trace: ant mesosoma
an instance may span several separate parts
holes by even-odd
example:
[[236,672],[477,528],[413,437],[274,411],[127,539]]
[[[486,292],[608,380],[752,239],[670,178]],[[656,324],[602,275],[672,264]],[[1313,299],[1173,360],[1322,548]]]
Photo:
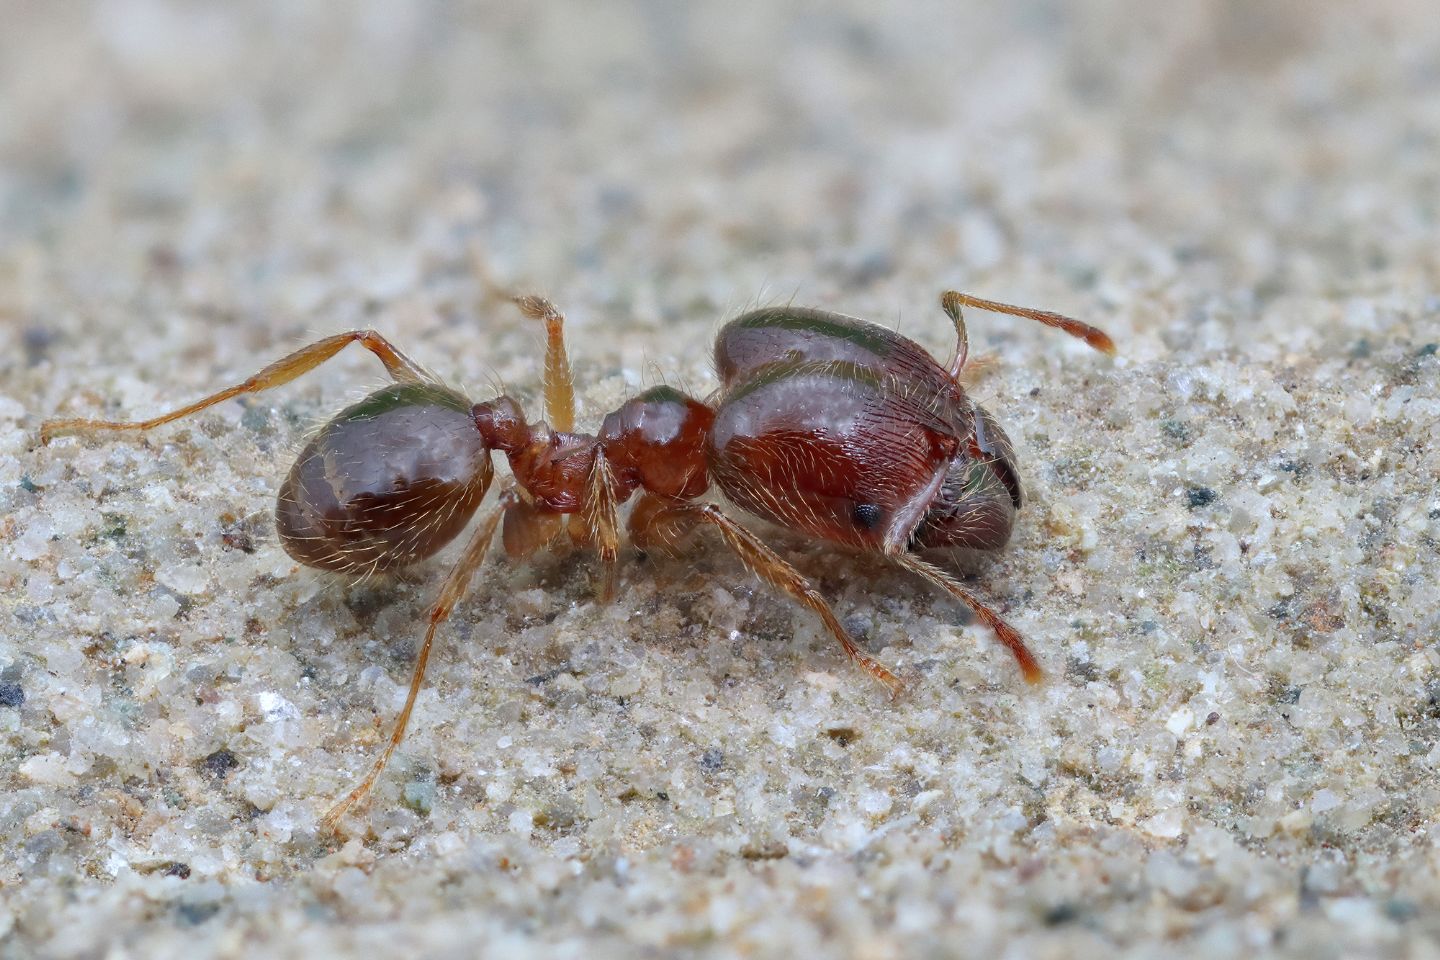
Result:
[[508,556],[525,558],[563,532],[600,554],[603,600],[613,598],[620,534],[617,507],[639,492],[626,526],[631,543],[642,550],[669,549],[699,525],[711,526],[754,574],[817,614],[848,656],[895,694],[902,684],[890,670],[861,650],[831,608],[804,576],[716,505],[699,500],[713,485],[739,508],[784,528],[886,557],[966,604],[1012,652],[1028,682],[1036,682],[1042,671],[1017,631],[948,573],[918,555],[933,548],[999,549],[1008,541],[1023,495],[1012,445],[994,417],[967,396],[959,381],[969,354],[962,306],[1033,318],[1113,354],[1113,341],[1095,327],[1057,314],[984,300],[951,291],[940,300],[957,333],[956,350],[945,367],[909,338],[868,322],[816,309],[773,307],[744,314],[722,327],[714,347],[721,388],[706,402],[662,385],[645,391],[605,417],[596,434],[575,433],[575,397],[560,312],[546,299],[526,295],[515,300],[525,315],[546,325],[544,389],[547,423],[529,424],[518,402],[506,396],[476,404],[432,375],[371,329],[326,337],[276,361],[245,381],[182,408],[138,423],[59,418],[42,424],[41,439],[90,430],[143,431],[189,416],[225,400],[289,383],[356,342],[379,358],[393,382],[339,413],[307,442],[279,492],[275,517],[282,546],[300,564],[352,575],[402,568],[435,554],[465,528],[492,484],[492,451],[506,454],[513,476],[443,582],[415,661],[409,693],[388,741],[364,779],[325,816],[329,828],[368,793],[403,737],[431,655],[433,639],[485,557],[498,527]]

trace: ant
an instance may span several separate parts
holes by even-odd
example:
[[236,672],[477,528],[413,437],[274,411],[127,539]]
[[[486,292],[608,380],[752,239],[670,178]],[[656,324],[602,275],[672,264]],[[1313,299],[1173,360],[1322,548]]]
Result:
[[648,389],[605,416],[596,434],[575,432],[576,403],[561,314],[547,299],[529,295],[514,299],[524,315],[545,324],[545,423],[530,424],[518,402],[505,395],[477,404],[415,363],[374,330],[354,330],[315,341],[235,385],[171,412],[138,422],[56,418],[41,425],[42,443],[66,432],[151,430],[229,399],[283,385],[314,369],[354,342],[376,355],[393,382],[342,411],[308,440],[278,494],[276,520],[280,542],[289,555],[306,566],[357,576],[404,568],[435,554],[466,527],[492,484],[492,452],[505,453],[513,474],[443,582],[414,665],[408,695],[385,746],[362,781],[324,816],[332,831],[350,808],[365,798],[402,740],[423,681],[435,637],[486,556],[498,527],[508,556],[525,558],[567,530],[572,540],[600,555],[602,600],[613,599],[620,535],[617,507],[639,493],[626,527],[631,543],[641,550],[670,550],[697,527],[710,525],[756,576],[817,614],[852,660],[896,694],[902,681],[860,647],[809,580],[704,495],[713,486],[740,509],[792,531],[885,557],[963,602],[1011,650],[1027,682],[1039,682],[1042,670],[1014,627],[920,552],[944,548],[996,551],[1008,541],[1023,496],[1013,446],[993,416],[967,396],[959,379],[970,357],[962,306],[1025,317],[1062,330],[1112,354],[1113,340],[1093,326],[1054,313],[993,302],[950,291],[940,301],[958,336],[953,355],[944,367],[917,343],[889,329],[835,313],[787,306],[755,310],[723,326],[713,348],[722,387],[706,402],[664,385]]

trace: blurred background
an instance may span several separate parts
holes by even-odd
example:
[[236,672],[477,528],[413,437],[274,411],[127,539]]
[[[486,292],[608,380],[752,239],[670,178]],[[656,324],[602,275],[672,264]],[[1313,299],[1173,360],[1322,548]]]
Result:
[[[1195,301],[1213,297],[1243,311],[1296,294],[1434,289],[1440,21],[1424,2],[1061,2],[872,4],[325,2],[198,3],[170,0],[10,3],[0,47],[0,308],[31,351],[66,327],[41,273],[84,302],[143,297],[184,273],[168,310],[205,313],[213,329],[239,331],[258,320],[270,330],[235,342],[341,324],[409,300],[474,333],[473,257],[500,285],[537,284],[559,300],[645,329],[795,295],[891,321],[931,314],[938,289],[955,284],[1013,300],[1117,314],[1132,357],[1195,343],[1246,350],[1246,331],[1196,326]],[[1188,296],[1165,290],[1182,273]],[[1296,349],[1320,345],[1299,332]]]

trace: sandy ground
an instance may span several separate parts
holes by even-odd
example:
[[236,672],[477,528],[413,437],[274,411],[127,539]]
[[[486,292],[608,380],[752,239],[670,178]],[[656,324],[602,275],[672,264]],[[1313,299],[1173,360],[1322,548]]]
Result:
[[[1440,21],[1426,3],[1006,4],[1002,14],[948,4],[832,5],[188,3],[4,3],[0,50],[0,957],[483,956],[911,957],[1440,956],[1440,650],[1440,457],[1433,439],[1440,414]],[[1030,499],[1011,547],[968,581],[1026,633],[1050,675],[1037,689],[964,611],[896,571],[764,529],[820,586],[873,653],[912,681],[898,702],[848,665],[811,617],[756,584],[714,539],[702,537],[677,561],[625,559],[617,604],[594,601],[594,566],[578,552],[488,565],[446,629],[409,740],[345,843],[321,833],[317,818],[362,770],[398,707],[426,610],[454,550],[409,577],[351,585],[296,567],[275,541],[273,494],[309,428],[380,380],[373,360],[357,350],[298,383],[136,439],[35,440],[47,415],[147,416],[239,379],[309,337],[368,324],[479,400],[503,386],[538,412],[541,336],[497,291],[542,290],[567,309],[586,426],[649,383],[711,391],[708,342],[720,323],[754,303],[806,302],[893,325],[943,356],[950,343],[935,297],[945,287],[1075,313],[1107,328],[1122,346],[1115,361],[1020,320],[971,313],[971,340],[1000,361],[978,392],[1015,438]]]

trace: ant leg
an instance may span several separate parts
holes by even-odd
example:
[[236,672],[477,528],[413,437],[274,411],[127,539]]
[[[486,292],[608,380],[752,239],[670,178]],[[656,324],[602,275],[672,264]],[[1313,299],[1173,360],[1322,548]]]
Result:
[[946,291],[941,298],[942,309],[951,320],[955,328],[957,336],[956,346],[947,370],[952,379],[958,379],[967,362],[969,345],[967,328],[961,311],[962,303],[961,295],[953,291]]
[[1043,671],[1018,632],[996,613],[963,587],[956,579],[940,568],[910,553],[902,553],[890,557],[898,564],[922,577],[968,606],[995,634],[1014,656],[1026,681],[1032,685],[1043,680]]
[[347,796],[332,806],[323,819],[323,826],[334,833],[342,817],[352,807],[365,799],[402,740],[424,679],[435,635],[439,626],[448,618],[455,604],[465,592],[472,577],[485,558],[502,514],[518,500],[512,491],[506,490],[501,495],[495,507],[472,537],[463,554],[446,578],[429,617],[429,624],[414,665],[407,699],[394,725],[389,741],[364,778]]
[[469,244],[468,251],[472,269],[479,287],[480,297],[480,306],[487,307],[504,301],[513,303],[514,295],[508,291],[496,276],[483,243],[477,238]]
[[378,358],[392,378],[399,382],[433,381],[433,377],[373,330],[353,330],[319,340],[272,363],[244,381],[179,409],[144,421],[128,422],[73,418],[49,420],[41,424],[40,438],[44,444],[58,434],[92,430],[127,431],[144,431],[182,418],[239,395],[254,393],[285,384],[312,370],[337,354],[350,343],[359,343]]
[[[671,541],[702,521],[715,526],[727,544],[756,575],[774,588],[785,593],[817,614],[851,659],[887,687],[892,697],[897,695],[904,685],[890,670],[859,648],[828,604],[803,575],[763,543],[759,538],[727,516],[716,505],[679,502],[654,508],[645,517],[652,530],[651,537]],[[642,543],[651,538],[642,535]]]
[[546,416],[552,428],[560,432],[570,432],[574,430],[576,412],[573,377],[564,340],[564,317],[550,301],[536,295],[517,296],[514,301],[528,318],[545,321],[547,341],[544,375],[544,386],[546,401]]
[[657,496],[644,491],[638,498],[628,518],[627,531],[630,544],[643,553],[658,552],[671,557],[678,556],[680,542],[693,530],[696,522],[683,514],[677,514],[676,506],[685,506],[684,502]]
[[529,557],[542,547],[552,542],[559,534],[564,518],[562,514],[541,510],[521,492],[515,505],[505,512],[501,534],[506,556],[513,560],[521,560]]
[[1116,349],[1112,339],[1101,330],[1084,322],[1053,312],[1011,305],[975,297],[955,291],[946,291],[942,296],[942,307],[953,317],[958,314],[959,307],[964,306],[1030,319],[1061,330],[1084,341],[1092,347],[1104,353],[1113,355]]
[[602,449],[598,450],[586,484],[585,497],[580,515],[584,540],[598,551],[602,568],[601,601],[608,604],[614,600],[619,543],[616,484],[615,476]]

